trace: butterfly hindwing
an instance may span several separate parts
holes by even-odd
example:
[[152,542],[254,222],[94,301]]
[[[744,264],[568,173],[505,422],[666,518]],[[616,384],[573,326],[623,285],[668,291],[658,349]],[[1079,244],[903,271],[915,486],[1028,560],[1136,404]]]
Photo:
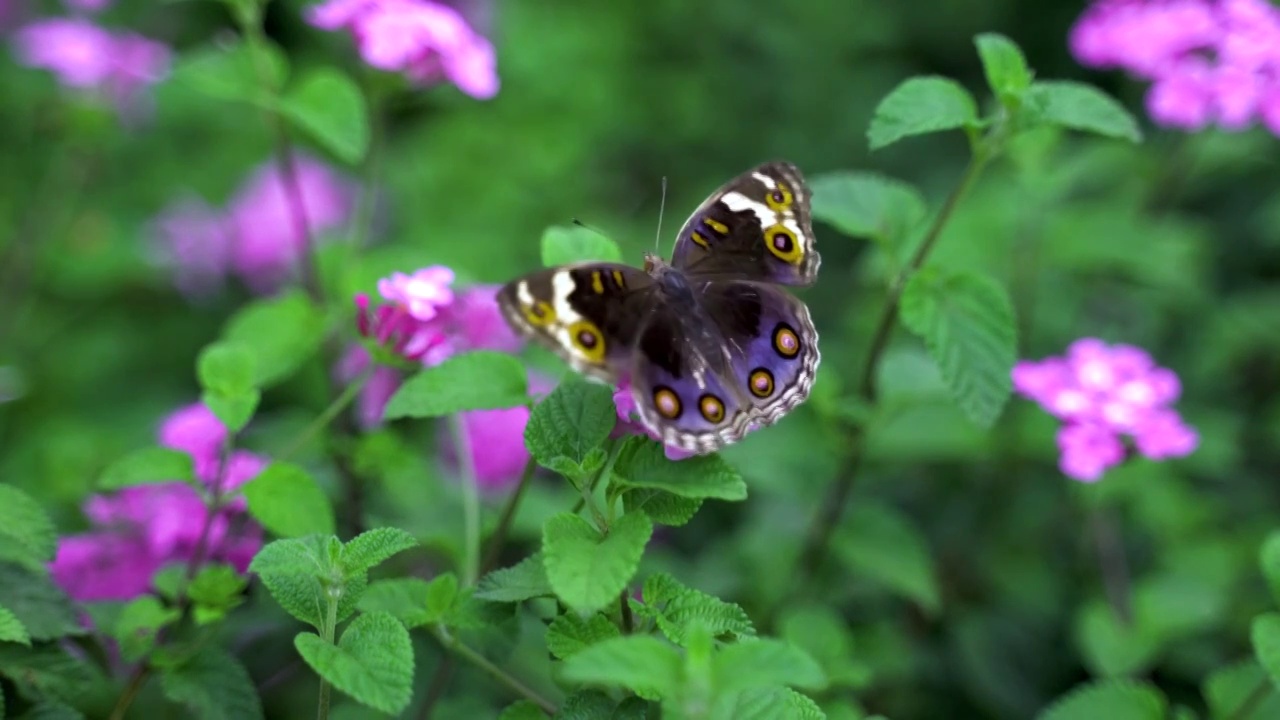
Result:
[[811,225],[809,189],[797,167],[786,162],[771,162],[759,166],[738,176],[711,195],[686,222],[678,235],[671,265],[687,274],[761,281],[794,286],[807,286],[815,282],[820,262]]

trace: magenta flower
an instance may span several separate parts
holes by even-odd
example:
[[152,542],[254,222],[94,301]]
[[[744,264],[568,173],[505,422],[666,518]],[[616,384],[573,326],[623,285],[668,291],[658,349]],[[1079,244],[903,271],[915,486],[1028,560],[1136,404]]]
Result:
[[357,424],[360,429],[368,431],[381,425],[386,404],[398,389],[401,384],[400,372],[393,368],[383,365],[376,366],[371,369],[372,357],[364,347],[359,345],[352,345],[338,362],[334,375],[339,382],[350,383],[367,370],[371,373],[356,398],[355,415]]
[[1177,376],[1170,370],[1156,366],[1146,351],[1127,345],[1110,346],[1097,339],[1084,338],[1073,342],[1065,357],[1018,362],[1011,373],[1015,391],[1036,402],[1064,422],[1057,439],[1061,451],[1060,466],[1064,474],[1078,480],[1092,482],[1100,478],[1107,469],[1123,461],[1127,453],[1121,436],[1131,436],[1138,453],[1156,460],[1188,455],[1198,444],[1198,436],[1170,406],[1178,399],[1181,389]]
[[426,85],[445,79],[475,98],[488,99],[496,95],[499,87],[494,49],[490,42],[472,29],[460,13],[448,6],[427,0],[327,0],[308,9],[305,18],[314,26],[328,30],[348,29],[353,33],[360,54],[368,64],[378,69],[403,73],[413,82]]
[[1272,133],[1280,135],[1280,10],[1264,0],[1100,0],[1087,9],[1071,30],[1069,41],[1073,54],[1084,65],[1101,68],[1118,68],[1152,83],[1146,99],[1149,114],[1158,124],[1195,131],[1213,123],[1227,129],[1243,129],[1260,119]]
[[23,65],[52,71],[64,86],[103,95],[123,110],[135,99],[140,90],[162,79],[169,71],[171,52],[165,45],[132,33],[114,34],[84,18],[51,18],[33,22],[17,31],[14,38],[15,56]]
[[[623,379],[614,393],[613,398],[616,409],[618,420],[610,437],[617,438],[629,435],[640,435],[647,436],[654,440],[662,440],[658,434],[649,430],[639,421],[632,388],[628,380]],[[676,461],[685,459],[696,454],[671,445],[664,445],[665,456],[670,460]]]
[[[183,482],[174,482],[131,487],[109,495],[94,495],[83,508],[95,529],[87,533],[61,538],[56,557],[50,567],[53,577],[73,598],[83,602],[131,599],[149,591],[154,574],[169,563],[193,561],[208,526],[203,559],[208,562],[226,562],[244,572],[262,543],[262,530],[247,516],[242,496],[227,504],[211,517],[202,494]],[[160,444],[191,454],[198,479],[211,488],[218,483],[222,492],[234,491],[262,471],[267,461],[251,453],[240,451],[231,454],[224,471],[220,459],[227,430],[206,407],[198,404],[179,409],[164,421],[159,432]]]
[[357,326],[361,335],[374,341],[408,360],[419,361],[428,366],[440,363],[457,350],[447,312],[453,306],[454,296],[451,286],[455,275],[451,269],[440,265],[417,270],[411,275],[396,273],[379,281],[378,290],[386,302],[371,310],[369,297],[363,294],[357,295]]
[[[530,414],[530,408],[523,407],[470,411],[459,414],[476,481],[482,491],[495,492],[507,489],[518,481],[530,457],[524,442],[524,433]],[[552,382],[536,374],[529,374],[530,395],[534,397],[545,395],[554,387]],[[453,438],[446,433],[441,439],[445,457],[456,462]]]
[[184,198],[163,211],[153,222],[153,233],[156,237],[162,263],[173,269],[176,285],[185,294],[196,297],[209,296],[220,290],[231,266],[232,242],[231,229],[226,216],[198,198]]

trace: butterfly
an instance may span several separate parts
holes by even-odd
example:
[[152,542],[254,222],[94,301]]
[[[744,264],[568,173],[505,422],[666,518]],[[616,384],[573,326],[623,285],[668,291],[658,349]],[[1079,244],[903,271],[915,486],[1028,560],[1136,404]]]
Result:
[[607,383],[629,382],[641,422],[666,444],[703,455],[740,440],[750,429],[774,423],[808,398],[819,362],[818,336],[806,305],[782,288],[812,286],[821,263],[811,226],[809,191],[798,168],[787,162],[770,162],[756,167],[727,182],[698,207],[679,232],[671,262],[646,252],[643,269],[617,263],[585,262],[542,270],[511,281],[499,290],[498,302],[504,318],[519,333],[546,346],[585,376]]

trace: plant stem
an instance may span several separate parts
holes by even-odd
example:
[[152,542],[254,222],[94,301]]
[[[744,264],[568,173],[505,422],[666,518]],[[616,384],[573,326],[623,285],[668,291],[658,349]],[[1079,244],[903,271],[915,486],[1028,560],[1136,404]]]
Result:
[[340,413],[348,407],[369,380],[376,368],[371,362],[370,366],[348,384],[343,390],[284,450],[275,457],[279,460],[284,460],[290,457],[300,449],[314,436],[324,428]]
[[455,658],[453,654],[445,653],[431,678],[423,704],[417,714],[417,720],[429,720],[437,703],[443,698],[446,688],[455,668]]
[[634,621],[632,612],[629,603],[629,593],[630,587],[623,589],[619,597],[619,604],[622,628],[621,629],[624,635],[631,635],[634,629]]
[[1247,720],[1252,717],[1260,704],[1271,696],[1274,685],[1268,674],[1264,672],[1263,677],[1250,693],[1231,714],[1225,720]]
[[150,675],[150,668],[144,664],[140,664],[135,670],[127,684],[124,691],[111,712],[108,720],[123,720],[128,709],[136,698]]
[[461,575],[463,588],[475,585],[479,575],[481,538],[480,517],[480,501],[478,483],[475,472],[472,451],[460,415],[456,414],[449,418],[460,469],[463,488],[464,528],[464,562]]
[[432,632],[445,648],[471,663],[485,672],[518,695],[533,702],[549,715],[555,715],[558,707],[469,647],[455,638],[444,627],[436,626]]
[[[327,589],[328,597],[327,611],[324,628],[324,640],[331,645],[335,644],[338,602],[338,597],[334,594],[335,588]],[[321,675],[320,680],[317,711],[317,720],[327,720],[330,707],[330,685]]]
[[498,524],[489,542],[489,546],[480,565],[480,576],[493,569],[500,558],[501,553],[522,498],[523,494],[538,466],[537,462],[534,458],[530,457],[523,470],[518,483],[508,500],[504,508]]
[[1103,509],[1095,508],[1090,512],[1090,523],[1096,546],[1101,574],[1109,604],[1117,618],[1124,626],[1130,626],[1133,620],[1130,585],[1130,576],[1120,533],[1112,517],[1106,515]]

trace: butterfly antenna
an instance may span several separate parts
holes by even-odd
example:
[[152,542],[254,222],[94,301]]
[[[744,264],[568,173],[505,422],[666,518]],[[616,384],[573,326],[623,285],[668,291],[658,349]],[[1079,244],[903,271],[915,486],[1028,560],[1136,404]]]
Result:
[[662,179],[662,189],[657,231],[655,239],[655,254],[660,250],[662,221],[665,208],[665,197],[667,189],[667,179],[664,175]]

